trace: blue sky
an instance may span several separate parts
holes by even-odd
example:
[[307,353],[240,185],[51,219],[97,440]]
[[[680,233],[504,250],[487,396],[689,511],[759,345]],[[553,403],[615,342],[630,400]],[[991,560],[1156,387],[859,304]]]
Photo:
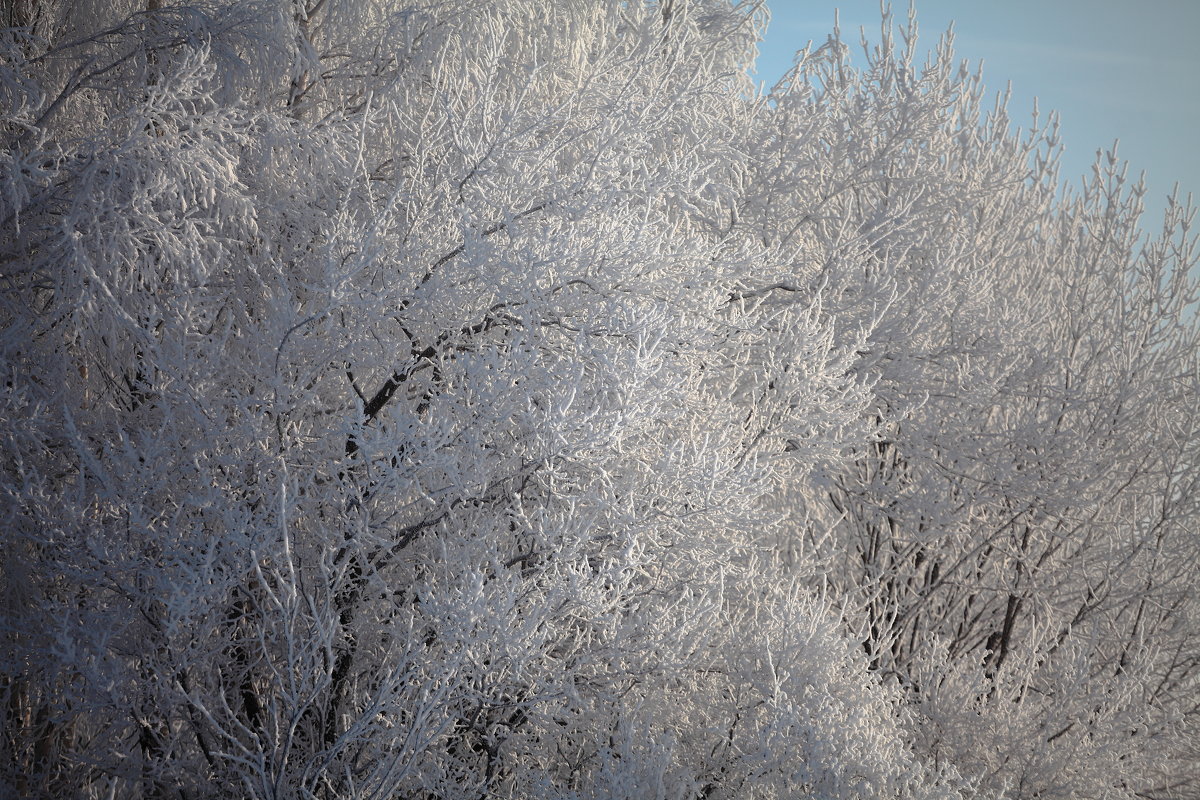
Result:
[[[1027,124],[1035,95],[1043,112],[1059,110],[1064,151],[1062,178],[1077,184],[1090,167],[1096,150],[1120,139],[1119,155],[1130,163],[1130,175],[1146,172],[1148,212],[1158,215],[1175,181],[1200,201],[1200,0],[916,0],[921,51],[931,48],[953,20],[957,55],[973,64],[984,61],[984,79],[991,92],[1003,90],[1009,80],[1014,87],[1009,113],[1017,124]],[[791,64],[792,54],[809,40],[822,44],[833,25],[835,7],[839,9],[843,36],[858,54],[858,26],[865,26],[870,40],[878,40],[879,0],[768,0],[772,20],[759,54],[758,77],[770,84]],[[908,10],[906,0],[891,4],[902,22]]]

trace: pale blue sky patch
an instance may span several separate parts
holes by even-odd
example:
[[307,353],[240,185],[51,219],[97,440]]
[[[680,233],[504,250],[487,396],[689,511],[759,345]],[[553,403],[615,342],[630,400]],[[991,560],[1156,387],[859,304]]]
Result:
[[[957,55],[973,64],[984,61],[984,78],[991,92],[1002,91],[1011,80],[1014,94],[1008,110],[1016,125],[1026,125],[1036,96],[1043,112],[1060,112],[1064,147],[1062,177],[1076,184],[1090,169],[1096,149],[1106,149],[1119,137],[1121,157],[1129,161],[1131,176],[1145,170],[1149,189],[1147,211],[1158,217],[1174,182],[1200,199],[1200,46],[1200,0],[1006,0],[1002,3],[982,0],[917,0],[919,51],[931,49],[953,20]],[[758,77],[770,85],[792,63],[793,53],[811,39],[815,46],[824,42],[833,25],[835,7],[839,9],[843,37],[861,63],[857,44],[861,25],[872,43],[879,38],[879,4],[877,0],[769,0],[772,20],[760,50]],[[898,22],[906,22],[907,2],[892,3]]]

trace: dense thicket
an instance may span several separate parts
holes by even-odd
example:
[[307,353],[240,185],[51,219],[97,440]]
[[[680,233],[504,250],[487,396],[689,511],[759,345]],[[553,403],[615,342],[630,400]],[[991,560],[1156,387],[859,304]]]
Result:
[[725,0],[432,2],[349,0],[92,4],[26,0],[8,5],[0,36],[0,418],[3,555],[0,793],[31,797],[248,798],[1199,797],[1200,726],[1198,335],[1191,209],[1173,201],[1157,236],[1142,235],[1141,194],[1113,155],[1075,192],[1059,188],[1053,120],[1017,131],[943,40],[927,58],[890,19],[857,59],[835,34],[764,97],[747,76],[766,14],[757,4]]

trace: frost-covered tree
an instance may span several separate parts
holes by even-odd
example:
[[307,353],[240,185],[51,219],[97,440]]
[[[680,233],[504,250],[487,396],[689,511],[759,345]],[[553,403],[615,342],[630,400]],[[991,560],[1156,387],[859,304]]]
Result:
[[1051,131],[1012,135],[1001,107],[983,120],[978,79],[954,70],[948,42],[922,67],[889,34],[856,70],[836,38],[764,98],[746,76],[765,14],[758,4],[726,0],[431,2],[348,0],[87,4],[32,0],[12,6],[0,39],[0,312],[4,607],[2,791],[32,797],[478,798],[1148,796],[1194,795],[1197,655],[1195,591],[1196,349],[1188,210],[1172,207],[1163,237],[1138,249],[1137,206],[1115,164],[1078,197],[1058,195]]
[[1172,200],[1159,233],[1147,238],[1139,226],[1143,186],[1129,183],[1114,154],[1104,154],[1079,190],[1059,189],[1054,119],[1013,132],[1003,102],[984,106],[980,78],[954,62],[949,38],[919,64],[912,18],[898,39],[886,19],[879,45],[864,45],[865,66],[854,69],[837,37],[819,52],[801,54],[794,72],[776,89],[774,110],[751,150],[759,157],[741,217],[786,257],[774,267],[774,291],[756,302],[784,307],[819,296],[835,327],[850,337],[869,330],[853,368],[873,380],[869,416],[880,425],[878,438],[860,445],[851,463],[798,490],[795,502],[811,523],[795,527],[833,585],[876,674],[897,681],[920,714],[912,727],[918,751],[977,779],[982,794],[1024,797],[1194,797],[1200,666],[1197,608],[1197,463],[1200,331],[1196,323],[1197,259],[1190,207]]
[[927,794],[937,784],[905,742],[897,693],[875,681],[832,604],[772,567],[761,541],[786,521],[763,499],[838,458],[865,434],[866,387],[816,307],[770,320],[733,301],[766,254],[752,230],[720,230],[745,169],[747,134],[761,109],[744,72],[763,18],[757,9],[726,4],[440,3],[424,7],[329,0],[308,6],[240,3],[95,10],[91,15],[39,5],[43,28],[6,31],[4,199],[5,790],[26,796],[229,797],[649,797]]

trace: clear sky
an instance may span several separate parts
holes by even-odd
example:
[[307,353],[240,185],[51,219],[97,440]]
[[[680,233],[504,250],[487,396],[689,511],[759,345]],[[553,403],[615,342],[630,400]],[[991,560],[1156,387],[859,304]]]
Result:
[[[1090,168],[1096,150],[1120,139],[1119,155],[1130,163],[1130,175],[1146,172],[1148,213],[1159,214],[1175,181],[1200,204],[1200,0],[916,0],[920,51],[928,50],[954,21],[956,54],[974,64],[984,61],[984,79],[992,94],[1012,81],[1013,95],[1008,112],[1016,124],[1027,125],[1035,95],[1043,112],[1053,109],[1060,112],[1064,151],[1061,177],[1076,184]],[[793,53],[809,40],[821,45],[832,28],[835,8],[839,9],[843,37],[862,64],[858,30],[863,25],[871,41],[878,41],[879,0],[768,0],[772,20],[759,54],[758,77],[770,84],[791,65]],[[892,3],[896,18],[905,21],[907,0]]]

